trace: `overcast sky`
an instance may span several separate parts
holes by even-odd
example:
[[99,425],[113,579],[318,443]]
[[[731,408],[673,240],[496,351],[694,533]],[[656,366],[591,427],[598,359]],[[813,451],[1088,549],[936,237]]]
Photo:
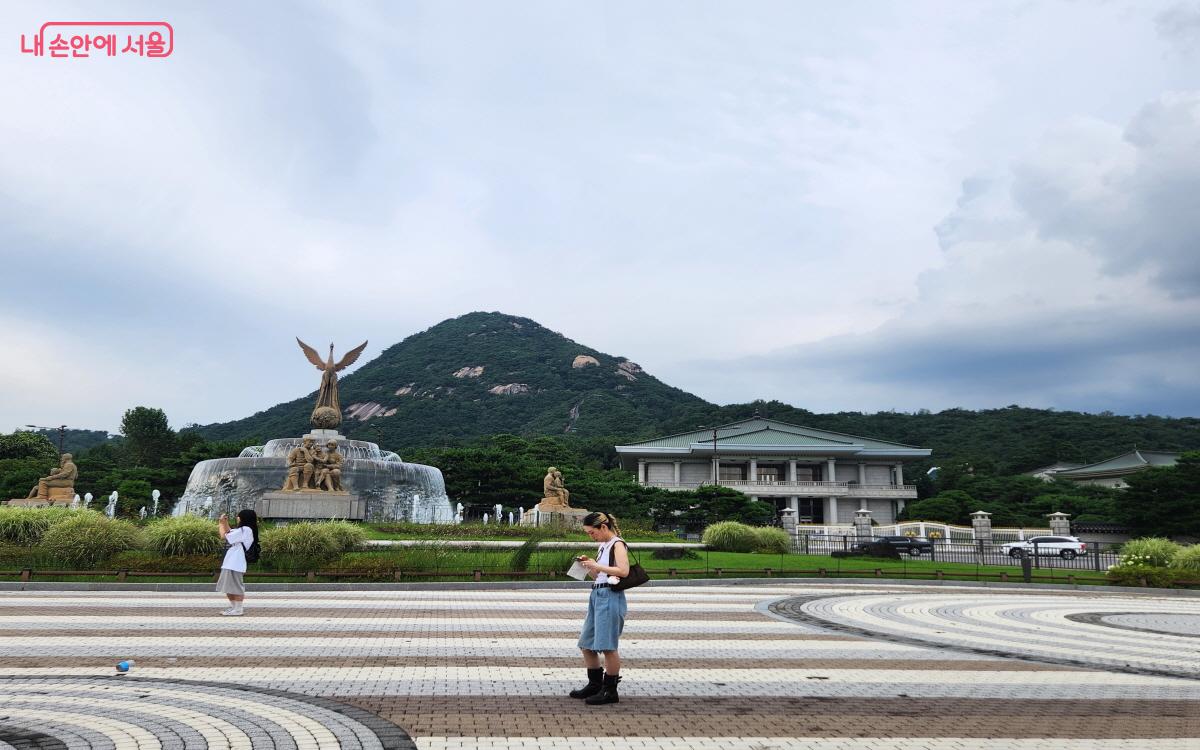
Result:
[[[1200,417],[1200,2],[688,2],[179,3],[5,3],[0,6],[0,76],[6,93],[0,129],[0,341],[9,361],[0,371],[0,431],[32,424],[115,430],[130,405],[161,406],[175,426],[235,419],[312,391],[317,381],[292,338],[347,347],[371,340],[361,361],[444,319],[480,309],[527,316],[588,346],[630,358],[670,384],[720,404],[772,397],[814,411],[1026,406]],[[56,60],[20,54],[20,39],[48,20],[167,20],[177,33],[172,57]]]

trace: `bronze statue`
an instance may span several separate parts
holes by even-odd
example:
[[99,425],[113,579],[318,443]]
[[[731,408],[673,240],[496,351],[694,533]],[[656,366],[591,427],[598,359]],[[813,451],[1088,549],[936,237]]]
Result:
[[337,386],[337,373],[355,362],[367,345],[366,340],[359,346],[346,353],[339,362],[335,363],[333,359],[334,346],[331,342],[328,359],[323,362],[318,352],[297,338],[297,341],[309,361],[323,372],[316,405],[310,417],[310,422],[315,429],[334,429],[341,423],[341,412]]
[[305,438],[302,445],[295,448],[290,451],[287,458],[288,468],[288,476],[281,491],[298,491],[311,488],[311,483],[314,471],[313,454],[314,438]]
[[[70,499],[73,493],[74,482],[78,475],[78,470],[72,459],[73,455],[69,453],[65,453],[61,456],[59,468],[51,471],[49,475],[38,480],[38,484],[33,487],[27,497],[48,501],[52,499],[51,494],[57,495],[59,499],[64,497]],[[51,493],[51,488],[58,488],[61,492]],[[61,491],[65,488],[65,492]]]
[[319,463],[320,469],[316,484],[317,489],[332,492],[344,492],[341,482],[341,468],[345,458],[338,451],[336,441],[330,440],[327,444],[327,449],[323,452]]
[[539,507],[545,506],[550,507],[554,506],[569,507],[569,492],[565,487],[561,472],[552,466],[547,468],[547,473],[543,481],[544,498]]

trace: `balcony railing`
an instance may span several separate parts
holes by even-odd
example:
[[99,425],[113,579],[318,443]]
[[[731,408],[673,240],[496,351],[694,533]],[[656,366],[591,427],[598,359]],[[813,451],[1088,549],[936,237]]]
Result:
[[[916,489],[915,485],[886,485],[868,484],[860,485],[856,482],[834,481],[800,481],[740,480],[722,479],[717,484],[751,494],[777,494],[868,497],[915,497]],[[642,486],[657,487],[672,490],[693,490],[703,485],[712,485],[712,481],[698,482],[681,482],[645,481]]]

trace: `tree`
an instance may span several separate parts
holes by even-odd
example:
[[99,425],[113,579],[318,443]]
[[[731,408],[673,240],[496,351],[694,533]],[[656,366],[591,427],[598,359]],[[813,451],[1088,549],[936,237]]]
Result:
[[1118,510],[1124,521],[1139,536],[1193,537],[1200,534],[1200,452],[1183,453],[1174,467],[1155,467],[1142,470],[1127,479],[1128,488],[1118,504]]
[[968,493],[958,490],[946,490],[933,497],[907,504],[902,514],[906,520],[916,520],[939,521],[947,523],[961,524],[967,521],[972,508],[976,509],[977,501]]
[[37,459],[52,463],[56,462],[59,457],[58,451],[54,444],[44,435],[38,433],[25,431],[18,431],[8,435],[0,435],[0,459]]
[[129,457],[135,465],[157,467],[161,465],[164,458],[176,452],[176,434],[170,429],[165,413],[160,409],[139,406],[126,411],[121,422],[121,432],[125,436]]

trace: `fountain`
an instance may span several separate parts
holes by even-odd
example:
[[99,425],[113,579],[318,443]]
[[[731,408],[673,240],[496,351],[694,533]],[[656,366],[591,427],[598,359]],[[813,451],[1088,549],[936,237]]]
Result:
[[405,462],[394,452],[382,451],[376,443],[349,439],[336,431],[341,419],[336,373],[353,363],[366,345],[366,341],[334,364],[331,344],[328,362],[297,338],[307,357],[323,374],[317,404],[311,415],[312,431],[300,437],[273,439],[261,446],[246,447],[238,457],[201,461],[194,466],[185,490],[173,510],[173,515],[197,514],[213,518],[224,512],[231,517],[244,508],[254,509],[262,519],[338,519],[378,521],[406,521],[420,523],[453,523],[455,518],[439,468]]

